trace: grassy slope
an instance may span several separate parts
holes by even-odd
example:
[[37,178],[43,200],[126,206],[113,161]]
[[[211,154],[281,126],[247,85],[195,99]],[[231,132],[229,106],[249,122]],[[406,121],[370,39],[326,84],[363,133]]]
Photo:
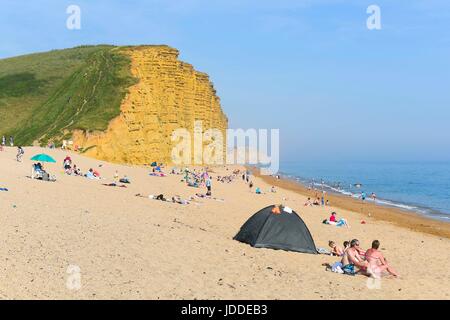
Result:
[[109,46],[86,46],[0,60],[0,135],[14,135],[17,144],[29,145],[38,140],[41,144],[45,144],[50,140],[59,144],[64,137],[64,133],[73,129],[94,130],[104,130],[110,121],[120,113],[120,103],[125,95],[128,87],[136,81],[131,75],[129,66],[130,62],[127,56],[120,54],[120,48]]

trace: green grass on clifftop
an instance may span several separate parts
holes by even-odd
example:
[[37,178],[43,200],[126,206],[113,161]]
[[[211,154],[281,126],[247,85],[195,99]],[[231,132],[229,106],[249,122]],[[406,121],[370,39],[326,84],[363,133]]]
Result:
[[30,145],[37,141],[41,146],[52,140],[59,145],[66,134],[72,130],[79,129],[88,131],[105,130],[109,122],[120,113],[120,105],[129,87],[137,81],[131,74],[129,57],[120,53],[120,48],[111,46],[84,46],[71,49],[59,50],[0,60],[0,135],[14,135],[16,144]]

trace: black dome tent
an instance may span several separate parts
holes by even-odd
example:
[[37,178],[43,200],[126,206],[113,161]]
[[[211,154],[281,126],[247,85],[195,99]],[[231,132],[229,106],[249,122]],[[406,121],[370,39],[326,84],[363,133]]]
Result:
[[317,250],[312,237],[307,227],[304,222],[297,213],[290,209],[281,206],[277,212],[275,204],[260,210],[247,220],[238,233],[233,239],[250,245],[257,248],[263,248],[280,249],[289,251],[293,251],[305,253],[317,254]]

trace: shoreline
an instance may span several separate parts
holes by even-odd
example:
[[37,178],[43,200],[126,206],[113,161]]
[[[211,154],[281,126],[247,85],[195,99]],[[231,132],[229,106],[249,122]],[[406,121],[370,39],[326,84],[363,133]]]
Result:
[[[394,224],[363,217],[357,212],[338,208],[337,200],[331,200],[331,207],[309,206],[304,208],[305,196],[290,189],[299,191],[299,187],[292,182],[253,176],[254,185],[265,191],[260,196],[237,176],[229,182],[218,182],[215,177],[232,175],[235,169],[244,169],[243,166],[213,166],[213,198],[195,197],[196,193],[206,193],[206,188],[191,188],[182,181],[182,175],[168,173],[165,177],[150,176],[149,168],[112,164],[70,152],[33,147],[26,147],[23,162],[16,162],[14,149],[8,148],[0,154],[1,186],[9,190],[0,192],[0,208],[1,212],[0,239],[4,245],[0,249],[0,257],[4,262],[0,288],[3,298],[26,299],[227,299],[257,300],[272,299],[384,299],[449,299],[450,294],[447,275],[441,271],[448,262],[449,239],[410,230]],[[309,230],[317,247],[326,249],[330,239],[339,244],[354,238],[359,239],[363,248],[368,248],[374,239],[379,239],[383,253],[401,275],[399,279],[383,278],[382,290],[374,290],[367,286],[367,277],[360,275],[350,277],[324,271],[323,264],[333,264],[338,258],[323,254],[318,255],[259,248],[234,240],[235,236],[245,222],[260,209],[275,204],[285,204],[297,212]],[[56,159],[56,163],[43,165],[56,178],[55,183],[30,179],[31,155],[45,153]],[[83,172],[94,167],[100,172],[102,179],[91,179],[65,174],[61,162],[68,154]],[[339,228],[321,223],[334,210],[347,219],[351,228]],[[82,288],[73,291],[67,284],[74,266],[80,268]],[[192,200],[188,204],[156,201],[145,196],[163,194],[167,200],[174,196]],[[116,175],[130,177],[131,183],[123,187],[109,185]],[[270,185],[283,185],[274,192],[270,192]],[[426,264],[427,272],[417,273],[418,268]],[[135,197],[139,193],[145,197]],[[364,219],[367,224],[359,224]]]
[[[424,216],[411,211],[406,211],[399,209],[380,205],[375,203],[367,202],[362,203],[360,200],[340,194],[327,192],[326,197],[330,202],[331,206],[336,207],[340,209],[352,211],[359,214],[365,219],[369,218],[368,214],[370,213],[370,218],[380,221],[388,222],[407,229],[450,239],[450,223]],[[304,196],[314,198],[316,194],[320,192],[316,190],[310,190],[299,182],[286,178],[282,178],[278,179],[272,176],[267,176],[261,175],[258,168],[254,167],[248,167],[254,176],[261,179],[265,182],[279,188],[293,191]]]

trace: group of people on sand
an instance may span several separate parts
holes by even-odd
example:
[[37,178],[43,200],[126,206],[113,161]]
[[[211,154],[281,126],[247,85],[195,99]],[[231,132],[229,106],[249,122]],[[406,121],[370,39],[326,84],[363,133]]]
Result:
[[212,193],[212,181],[213,177],[210,174],[208,168],[205,168],[201,170],[193,169],[192,171],[187,168],[185,168],[184,173],[184,179],[180,180],[185,183],[186,183],[187,186],[192,187],[198,188],[201,187],[206,187],[206,195],[211,197]]
[[380,245],[380,241],[375,239],[372,243],[371,248],[364,250],[360,247],[360,243],[358,239],[354,239],[350,241],[345,241],[343,244],[343,248],[339,246],[333,241],[329,241],[329,245],[332,250],[330,254],[342,258],[331,266],[327,266],[332,271],[337,273],[353,275],[360,273],[376,278],[380,278],[385,272],[395,277],[398,277],[398,273],[390,265],[379,249]]
[[66,156],[63,161],[63,166],[65,174],[70,175],[81,176],[83,175],[79,167],[78,167],[74,163],[72,167],[72,160],[70,156]]
[[329,206],[330,204],[329,200],[327,198],[325,201],[325,191],[320,198],[316,195],[315,199],[312,201],[310,197],[308,197],[306,202],[305,202],[304,206]]
[[233,182],[236,175],[234,173],[233,175],[219,176],[217,176],[216,181],[218,182],[227,183],[231,183]]
[[84,175],[81,169],[75,164],[73,162],[70,156],[67,155],[64,159],[63,161],[63,165],[64,173],[68,175],[86,177],[84,178],[93,179],[100,179],[100,173],[96,170],[92,168],[90,168]]

